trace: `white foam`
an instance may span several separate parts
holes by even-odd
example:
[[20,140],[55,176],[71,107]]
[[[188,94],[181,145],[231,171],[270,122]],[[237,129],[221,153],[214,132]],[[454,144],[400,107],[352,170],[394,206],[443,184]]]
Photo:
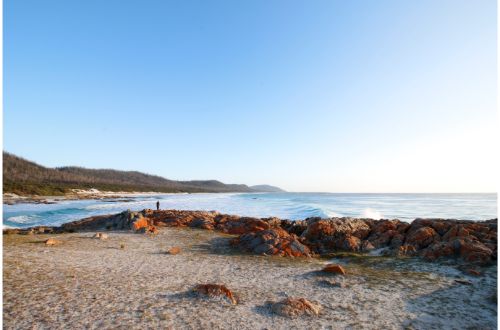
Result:
[[35,215],[19,215],[21,216],[16,216],[10,217],[7,219],[8,221],[22,224],[27,223],[29,223],[38,217]]
[[364,210],[362,216],[364,218],[371,218],[369,219],[379,220],[383,218],[382,214],[378,211],[368,208]]

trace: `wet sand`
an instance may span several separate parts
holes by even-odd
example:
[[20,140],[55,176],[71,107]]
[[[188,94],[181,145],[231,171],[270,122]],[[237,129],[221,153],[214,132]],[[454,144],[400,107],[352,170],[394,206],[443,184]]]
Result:
[[[317,258],[307,259],[296,259],[250,255],[239,252],[228,244],[232,236],[210,231],[182,228],[162,228],[156,237],[126,232],[108,232],[109,238],[105,240],[92,239],[93,233],[77,233],[54,235],[4,235],[3,268],[4,329],[142,329],[146,328],[239,329],[316,329],[320,328],[335,329],[419,329],[468,328],[495,329],[497,322],[496,290],[497,284],[496,266],[483,269],[485,275],[478,277],[469,276],[450,266],[413,260],[376,257],[355,257],[338,259],[333,261],[343,264],[348,274],[342,278],[317,272],[331,260]],[[322,308],[320,315],[288,318],[272,314],[269,304],[289,297],[303,297],[320,304]],[[235,306],[223,300],[202,298],[192,292],[193,286],[205,283],[224,284],[235,293],[239,303]],[[43,241],[52,236],[64,243],[52,247],[46,246]],[[179,246],[183,251],[177,255],[164,254],[171,246]],[[328,284],[332,280],[342,281],[344,287],[335,287]],[[467,284],[457,283],[457,279],[465,280]]]

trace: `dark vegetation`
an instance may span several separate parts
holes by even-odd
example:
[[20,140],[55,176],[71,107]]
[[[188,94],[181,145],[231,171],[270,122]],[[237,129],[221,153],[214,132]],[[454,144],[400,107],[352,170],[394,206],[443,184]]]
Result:
[[93,188],[106,191],[124,191],[129,192],[136,191],[141,192],[150,191],[170,193],[175,192],[253,192],[260,191],[241,184],[225,184],[215,180],[179,181],[169,180],[159,176],[146,174],[135,171],[121,171],[109,169],[88,169],[80,167],[70,167],[48,168],[3,151],[3,191],[20,195],[35,195],[56,196],[71,192],[71,189],[88,189]]

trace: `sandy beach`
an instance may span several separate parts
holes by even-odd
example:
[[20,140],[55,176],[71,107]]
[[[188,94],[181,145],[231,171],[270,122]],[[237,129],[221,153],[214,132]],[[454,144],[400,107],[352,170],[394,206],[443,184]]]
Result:
[[172,193],[150,192],[137,192],[103,191],[95,189],[82,190],[80,189],[72,189],[72,192],[59,196],[18,195],[14,193],[3,193],[3,204],[12,205],[21,203],[38,204],[53,204],[64,201],[79,200],[87,200],[91,199],[100,200],[106,199],[127,200],[132,198],[154,196],[159,194],[166,195],[185,194],[183,193]]
[[[146,328],[195,329],[288,329],[292,328],[327,329],[437,329],[470,328],[495,329],[497,321],[496,288],[497,283],[496,266],[484,267],[482,276],[470,276],[449,265],[414,260],[382,257],[355,257],[332,260],[324,258],[291,258],[251,255],[235,250],[229,243],[235,236],[212,231],[188,228],[161,228],[157,235],[151,236],[123,231],[109,231],[106,241],[92,238],[95,232],[42,235],[4,235],[3,274],[4,329],[142,329]],[[287,297],[303,297],[322,306],[319,316],[284,317],[273,313],[269,305]],[[234,292],[239,304],[234,305],[223,299],[206,298],[191,291],[197,284],[222,283]],[[318,271],[331,262],[342,264],[347,271],[347,276],[336,276]],[[52,236],[63,242],[55,246],[45,246],[44,241]],[[181,254],[171,255],[164,253],[172,246],[181,247]],[[334,281],[342,285],[331,285]]]

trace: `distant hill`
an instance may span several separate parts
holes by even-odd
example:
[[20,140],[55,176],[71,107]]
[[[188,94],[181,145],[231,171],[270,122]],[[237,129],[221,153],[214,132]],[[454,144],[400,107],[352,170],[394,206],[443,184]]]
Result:
[[285,191],[278,187],[273,186],[269,185],[253,185],[255,186],[250,186],[250,188],[256,191],[263,192],[285,192]]
[[3,151],[3,193],[15,193],[19,195],[63,195],[73,189],[88,189],[93,188],[105,191],[125,191],[130,192],[135,191],[139,192],[152,191],[169,193],[176,192],[256,192],[260,190],[241,184],[227,184],[214,180],[178,181],[170,180],[159,176],[147,174],[135,171],[122,171],[110,169],[88,169],[80,167],[70,167],[48,168]]

